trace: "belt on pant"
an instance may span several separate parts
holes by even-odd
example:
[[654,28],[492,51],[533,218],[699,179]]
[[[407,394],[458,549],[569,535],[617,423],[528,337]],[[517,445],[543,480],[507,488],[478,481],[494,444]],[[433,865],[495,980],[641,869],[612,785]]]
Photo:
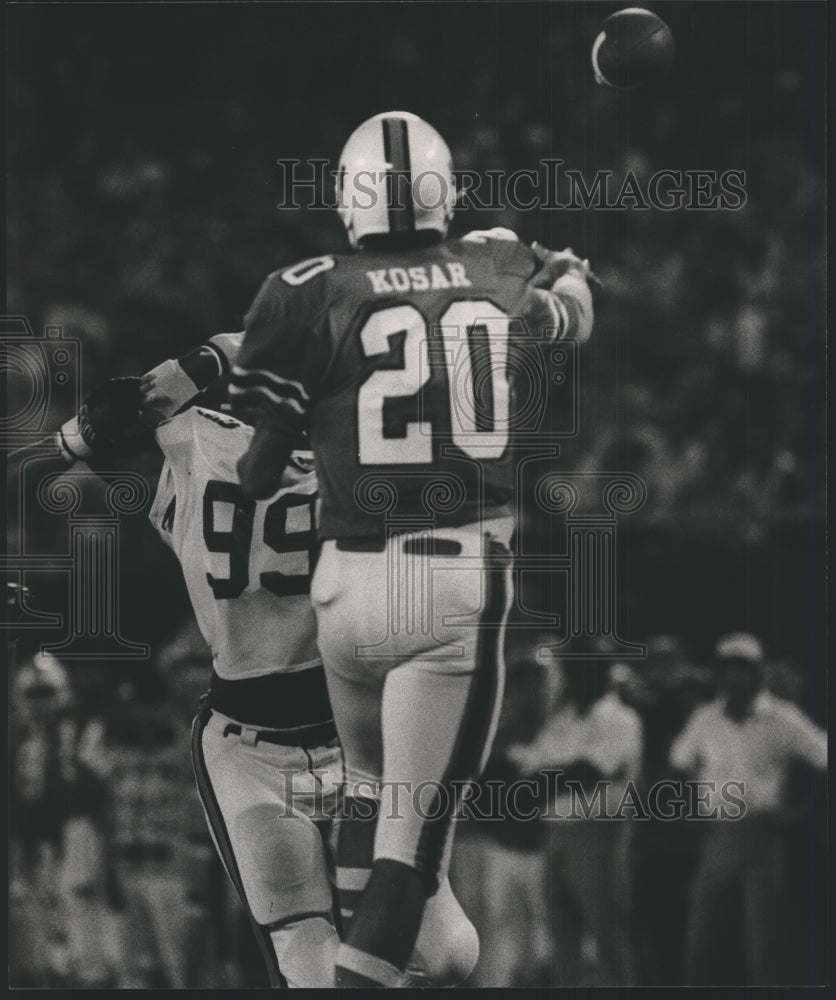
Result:
[[[223,679],[213,670],[206,706],[227,719],[249,730],[264,730],[287,734],[284,745],[300,745],[298,739],[315,740],[325,730],[320,727],[333,726],[333,713],[328,696],[326,679],[321,662],[310,667],[288,673],[273,673],[263,676],[235,680]],[[310,747],[320,745],[336,734],[331,730],[331,736],[319,742],[309,742]]]
[[277,730],[261,729],[257,727],[245,726],[232,722],[226,724],[223,730],[223,736],[235,735],[240,736],[244,733],[253,733],[252,744],[264,743],[291,747],[312,748],[323,746],[336,738],[336,730],[333,720],[291,730]]
[[[462,553],[462,546],[460,542],[452,539],[423,536],[407,537],[403,542],[403,552],[407,554],[431,556],[456,556]],[[374,536],[372,537],[346,538],[336,539],[336,548],[341,551],[356,552],[372,552],[379,553],[385,550],[387,538]]]

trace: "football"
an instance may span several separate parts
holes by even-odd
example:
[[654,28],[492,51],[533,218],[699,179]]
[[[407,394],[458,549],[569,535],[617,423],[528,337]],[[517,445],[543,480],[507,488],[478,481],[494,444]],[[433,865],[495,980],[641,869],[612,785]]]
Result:
[[592,49],[592,64],[596,82],[602,85],[621,90],[637,89],[660,80],[670,71],[674,57],[674,41],[670,29],[662,19],[650,11],[640,8],[627,8],[608,17],[603,22]]

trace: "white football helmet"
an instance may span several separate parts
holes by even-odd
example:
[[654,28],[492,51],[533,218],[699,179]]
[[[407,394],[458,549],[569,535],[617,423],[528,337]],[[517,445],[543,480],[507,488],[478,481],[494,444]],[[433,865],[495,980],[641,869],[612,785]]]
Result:
[[337,183],[338,211],[353,247],[359,245],[367,235],[405,233],[432,229],[444,236],[451,220],[456,197],[450,150],[438,132],[424,120],[408,112],[393,111],[378,114],[361,124],[350,136],[340,156]]

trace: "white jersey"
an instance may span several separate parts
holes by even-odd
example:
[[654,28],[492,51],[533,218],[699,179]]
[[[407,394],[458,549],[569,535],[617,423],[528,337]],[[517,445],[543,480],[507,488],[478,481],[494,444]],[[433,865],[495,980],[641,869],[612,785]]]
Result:
[[257,502],[245,497],[237,481],[236,464],[249,447],[254,429],[226,414],[194,407],[158,426],[155,437],[166,458],[149,518],[178,557],[200,630],[212,651],[215,671],[222,679],[235,680],[303,669],[321,663],[316,643],[316,622],[309,595],[316,545],[315,509],[317,484],[312,462],[302,453],[294,453],[283,477],[282,486],[272,499]]

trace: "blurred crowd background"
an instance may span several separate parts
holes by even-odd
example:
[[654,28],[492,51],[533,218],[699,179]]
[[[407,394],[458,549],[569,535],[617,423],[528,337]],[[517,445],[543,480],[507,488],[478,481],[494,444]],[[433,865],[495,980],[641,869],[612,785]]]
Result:
[[[648,502],[618,525],[618,613],[620,634],[633,642],[659,635],[667,666],[613,662],[602,649],[595,701],[609,697],[634,713],[635,774],[668,773],[670,746],[695,707],[711,698],[717,682],[708,667],[719,634],[747,629],[763,642],[765,685],[821,725],[826,687],[824,560],[825,17],[823,4],[653,4],[677,39],[677,62],[667,83],[648,92],[618,93],[594,86],[588,55],[600,22],[616,4],[506,4],[21,6],[8,10],[7,177],[8,311],[81,340],[84,390],[113,375],[137,374],[223,330],[236,330],[265,274],[295,259],[345,248],[336,213],[275,207],[284,195],[277,159],[334,158],[355,124],[393,106],[425,116],[449,139],[457,168],[510,171],[558,157],[591,179],[599,168],[645,180],[658,169],[744,170],[747,202],[739,211],[461,211],[453,232],[502,225],[554,249],[570,246],[590,259],[601,280],[595,335],[580,353],[579,434],[563,443],[558,470],[633,471],[648,484]],[[208,669],[175,564],[141,514],[123,517],[121,535],[122,635],[151,645],[149,664],[43,663],[59,694],[25,696],[26,671],[43,636],[27,632],[14,650],[24,681],[13,692],[13,974],[21,985],[114,984],[259,984],[260,962],[207,839],[188,771],[188,719]],[[623,908],[631,940],[617,940],[616,982],[684,983],[691,888],[700,856],[699,825],[650,823],[641,835],[587,849],[599,881],[565,886],[551,845],[528,826],[462,835],[455,883],[484,940],[476,985],[595,981],[609,942],[585,909]],[[824,811],[816,783],[789,770],[781,820],[791,859],[784,872],[787,982],[822,982],[825,976]],[[531,744],[558,702],[533,695],[562,669],[535,656],[527,629],[510,628],[508,712],[519,712],[511,744]],[[39,610],[60,611],[68,599],[63,571],[28,573]],[[41,552],[63,551],[66,527],[34,510],[27,524]],[[527,608],[559,615],[555,591],[537,576],[524,582]],[[560,543],[534,508],[524,526],[535,547]],[[739,950],[728,958],[724,981],[751,981]],[[536,873],[538,891],[511,893],[520,869]],[[512,922],[495,908],[511,899],[529,907]],[[554,915],[569,898],[577,908],[567,925]],[[478,883],[498,886],[490,899],[468,890]],[[500,739],[494,765],[513,764]]]

